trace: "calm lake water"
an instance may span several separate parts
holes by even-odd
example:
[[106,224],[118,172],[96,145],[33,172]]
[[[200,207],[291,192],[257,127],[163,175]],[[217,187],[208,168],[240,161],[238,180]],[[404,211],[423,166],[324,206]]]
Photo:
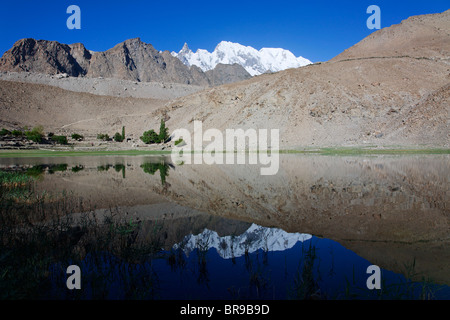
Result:
[[[169,157],[141,156],[52,157],[44,158],[0,158],[1,189],[0,226],[0,299],[276,299],[450,299],[450,199],[449,195],[450,157],[446,155],[394,156],[348,156],[281,155],[278,175],[261,177],[259,165],[174,165]],[[78,265],[81,271],[81,290],[69,290],[66,284],[69,265]],[[381,273],[380,289],[369,289],[367,283],[372,274],[367,272],[370,265],[379,266]]]

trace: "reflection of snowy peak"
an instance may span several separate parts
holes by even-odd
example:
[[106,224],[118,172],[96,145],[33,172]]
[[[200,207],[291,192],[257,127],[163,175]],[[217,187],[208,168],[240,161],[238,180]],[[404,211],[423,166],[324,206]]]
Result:
[[222,258],[227,259],[244,255],[246,251],[251,253],[261,249],[268,251],[281,251],[292,248],[297,242],[309,240],[312,236],[307,234],[293,233],[287,233],[283,230],[258,226],[253,224],[249,229],[239,236],[227,236],[221,237],[214,231],[206,229],[200,234],[187,236],[180,244],[175,244],[174,249],[182,248],[187,255],[192,251],[197,249],[206,251],[214,247]]
[[219,64],[238,64],[245,68],[252,76],[259,75],[268,72],[276,72],[291,68],[298,68],[312,63],[303,57],[295,57],[292,52],[279,48],[264,48],[259,51],[249,46],[244,46],[236,43],[221,41],[212,53],[202,49],[198,49],[195,53],[189,49],[186,43],[179,53],[172,52],[172,55],[180,59],[185,65],[190,66],[195,65],[199,67],[204,71],[212,70]]

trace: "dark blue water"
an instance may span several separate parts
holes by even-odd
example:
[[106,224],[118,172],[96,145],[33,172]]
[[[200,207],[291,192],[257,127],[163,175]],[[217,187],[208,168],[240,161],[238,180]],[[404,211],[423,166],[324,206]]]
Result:
[[[450,287],[428,282],[413,282],[408,275],[417,280],[433,275],[445,275],[448,266],[445,223],[448,219],[446,191],[448,157],[357,158],[295,157],[285,156],[284,161],[284,176],[253,185],[252,171],[241,171],[238,167],[228,168],[231,174],[224,174],[232,188],[204,190],[204,185],[215,186],[217,173],[214,167],[206,166],[197,171],[188,166],[175,167],[161,159],[125,157],[96,157],[57,159],[2,159],[4,174],[17,173],[34,181],[23,187],[3,187],[0,194],[0,299],[159,299],[170,300],[193,299],[266,299],[275,300],[298,299],[450,299]],[[286,214],[296,219],[308,219],[311,212],[322,227],[310,227],[310,233],[327,234],[328,219],[325,224],[322,217],[336,218],[345,213],[361,214],[363,221],[355,227],[369,226],[376,229],[387,226],[399,233],[394,237],[378,238],[376,233],[365,235],[367,250],[371,249],[372,241],[385,242],[387,251],[394,242],[408,244],[418,242],[418,247],[400,247],[398,260],[392,255],[383,259],[377,246],[373,247],[381,267],[381,289],[369,290],[367,268],[373,264],[335,241],[315,237],[280,251],[271,248],[252,250],[245,254],[242,250],[233,258],[223,258],[217,250],[222,239],[216,239],[214,247],[164,250],[192,232],[200,233],[202,228],[237,237],[251,224],[252,216],[241,210],[238,221],[229,220],[221,211],[232,212],[252,194],[258,195],[257,200],[249,201],[248,207],[256,212],[261,208],[259,202],[270,207],[277,196],[289,194],[288,205],[274,216]],[[41,221],[58,221],[59,217],[77,212],[87,212],[96,208],[112,208],[124,206],[132,213],[143,204],[149,206],[149,210],[141,214],[142,222],[128,220],[127,209],[119,215],[120,220],[98,225],[81,221],[67,230],[62,226],[49,224],[51,232],[43,232]],[[73,263],[81,268],[81,290],[68,290],[66,268]],[[187,216],[174,216],[165,221],[162,209],[171,212],[172,204],[175,211],[181,207],[194,211]],[[197,215],[196,211],[209,211],[205,197],[218,199],[216,208],[204,215]],[[427,274],[417,274],[411,248],[418,248],[418,263]],[[426,241],[440,241],[429,255],[425,254]],[[47,202],[43,200],[29,201],[47,192],[56,194]],[[30,222],[36,224],[26,232],[17,234],[16,226],[27,226]],[[428,265],[422,256],[440,257]],[[400,271],[400,275],[388,269],[397,262]],[[269,209],[265,225],[270,224],[274,213]],[[284,229],[292,220],[287,219],[276,226]],[[263,233],[247,232],[245,240]],[[140,244],[151,247],[150,251],[141,250]],[[359,239],[350,231],[348,239]],[[167,208],[158,207],[159,202],[167,203]],[[301,224],[292,229],[302,232]],[[421,225],[423,233],[414,235]],[[254,239],[262,245],[265,238]],[[347,238],[345,232],[339,238]]]
[[88,254],[80,264],[82,275],[82,289],[69,291],[65,284],[67,277],[65,270],[71,262],[54,264],[50,269],[50,283],[42,293],[42,297],[54,299],[133,299],[195,300],[242,299],[286,300],[293,299],[325,299],[329,300],[344,299],[450,299],[450,290],[448,286],[416,282],[407,279],[402,275],[381,268],[381,289],[368,290],[366,283],[368,278],[367,267],[372,264],[334,241],[312,237],[312,239],[298,243],[293,247],[284,251],[267,251],[261,250],[231,259],[223,259],[215,249],[204,251],[194,250],[187,256],[181,250],[163,251],[157,256],[138,263],[125,262],[105,252]]

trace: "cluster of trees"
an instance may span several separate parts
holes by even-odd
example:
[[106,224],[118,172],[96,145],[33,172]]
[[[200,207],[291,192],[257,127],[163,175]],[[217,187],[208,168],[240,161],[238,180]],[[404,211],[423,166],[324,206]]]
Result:
[[69,143],[68,142],[67,136],[60,135],[56,135],[52,134],[53,135],[48,134],[50,135],[48,136],[50,140],[56,143],[63,144],[65,145]]
[[[45,143],[52,142],[65,145],[69,143],[68,142],[67,136],[61,135],[56,135],[52,132],[48,133],[46,139],[43,126],[40,125],[30,129],[26,127],[22,130],[18,130],[16,129],[11,131],[4,128],[0,131],[0,137],[8,136],[12,136],[26,139],[32,141],[36,143]],[[72,134],[72,139],[79,141],[81,141],[85,138],[82,135],[76,133]]]
[[100,133],[101,134],[97,134],[97,139],[105,141],[110,141],[111,139],[108,134],[104,134]]
[[43,142],[45,137],[44,133],[43,128],[42,126],[37,126],[30,130],[27,126],[23,131],[21,130],[16,130],[10,131],[4,128],[0,131],[0,136],[9,136],[11,135],[15,137],[24,137],[27,139],[37,143],[41,143]]
[[23,134],[23,132],[19,130],[16,130],[10,131],[4,128],[1,130],[0,131],[0,136],[5,136],[9,135],[18,136],[22,136]]
[[[45,137],[43,126],[37,126],[32,129],[25,128],[23,131],[17,130],[10,131],[4,128],[0,132],[0,137],[11,135],[17,137],[24,137],[27,139],[37,143],[54,142],[60,144],[68,144],[67,136],[59,135],[55,135],[52,133],[48,133],[46,140]],[[170,141],[169,129],[166,126],[164,119],[161,119],[159,133],[156,133],[153,129],[144,132],[140,139],[147,144],[155,144],[164,143]],[[107,134],[101,133],[97,135],[97,139],[105,141],[109,141],[113,140],[117,142],[123,142],[125,139],[125,128],[123,125],[121,133],[116,132],[112,138]],[[77,133],[70,135],[73,140],[81,141],[85,138]],[[175,144],[181,143],[181,139]]]
[[141,137],[140,138],[143,142],[147,144],[164,143],[170,140],[169,129],[166,127],[164,119],[161,119],[159,134],[157,133],[152,129],[148,131],[145,131]]
[[122,129],[122,133],[121,134],[118,132],[115,133],[112,139],[111,139],[109,135],[101,133],[97,135],[97,139],[105,141],[110,141],[113,139],[114,141],[119,142],[123,142],[125,139],[125,128],[123,125]]

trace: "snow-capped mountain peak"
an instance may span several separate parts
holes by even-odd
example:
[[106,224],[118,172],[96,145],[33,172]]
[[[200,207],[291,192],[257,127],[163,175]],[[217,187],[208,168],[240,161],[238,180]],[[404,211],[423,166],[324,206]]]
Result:
[[204,71],[212,70],[219,64],[238,64],[245,68],[249,74],[253,76],[262,74],[268,72],[276,72],[291,68],[297,68],[313,63],[302,57],[297,57],[291,52],[287,50],[279,48],[263,48],[257,51],[255,48],[227,41],[222,41],[216,46],[215,50],[211,53],[206,50],[198,49],[195,53],[191,51],[186,43],[180,52],[176,53],[172,51],[172,55],[180,59],[185,65],[189,66],[196,65]]
[[288,233],[280,229],[268,228],[252,224],[249,229],[242,234],[237,236],[227,236],[221,237],[214,231],[206,229],[201,233],[197,235],[192,235],[186,236],[182,242],[173,246],[174,249],[182,249],[188,256],[190,252],[196,249],[208,250],[214,248],[222,258],[227,259],[243,256],[247,252],[252,253],[258,250],[275,251],[283,251],[291,248],[299,242],[304,242],[309,240],[313,237],[309,234],[293,233]]
[[186,43],[185,43],[181,51],[179,52],[182,53],[187,53],[192,52],[189,48],[188,44]]

